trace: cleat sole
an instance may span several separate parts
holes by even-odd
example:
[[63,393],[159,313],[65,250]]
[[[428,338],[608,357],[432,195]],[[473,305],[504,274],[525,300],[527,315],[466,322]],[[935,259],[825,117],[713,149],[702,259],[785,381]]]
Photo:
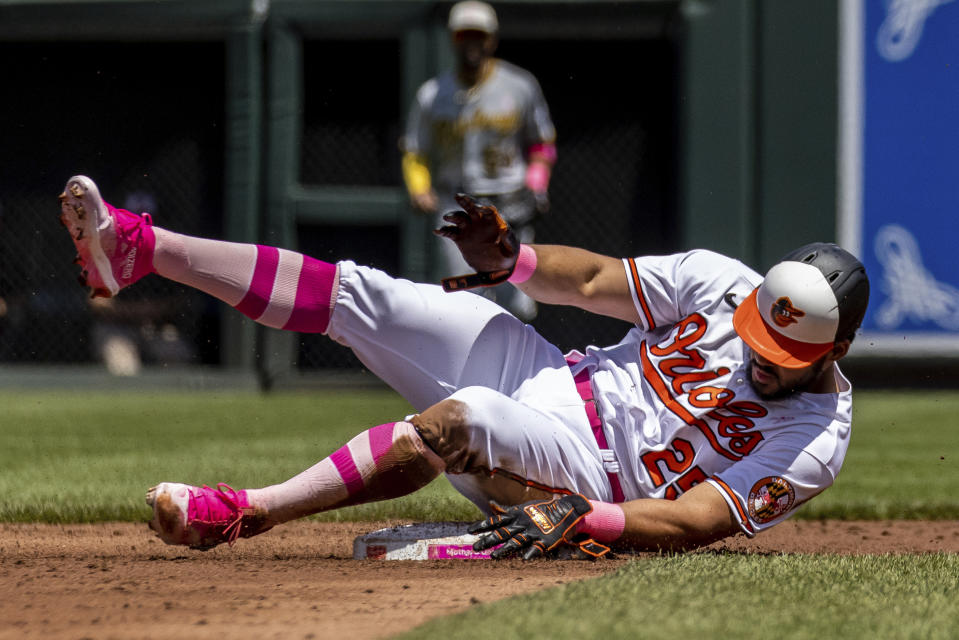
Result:
[[[85,287],[92,287],[91,297],[113,297],[119,291],[119,287],[113,275],[110,260],[104,252],[100,242],[98,224],[104,217],[109,215],[104,208],[95,184],[84,176],[75,176],[69,179],[66,187],[59,197],[61,207],[60,222],[70,233],[78,254],[73,263],[84,267],[83,276],[77,280]],[[91,271],[96,277],[91,280]]]

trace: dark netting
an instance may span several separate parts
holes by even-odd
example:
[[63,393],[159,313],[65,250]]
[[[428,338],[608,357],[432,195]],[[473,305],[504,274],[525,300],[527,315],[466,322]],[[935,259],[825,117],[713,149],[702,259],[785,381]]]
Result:
[[69,176],[80,172],[93,178],[111,204],[136,211],[149,211],[158,225],[195,235],[219,235],[221,226],[223,158],[223,46],[210,44],[125,44],[62,43],[56,44],[1,44],[0,51],[10,98],[0,102],[0,120],[6,124],[5,154],[11,161],[0,180],[0,362],[73,363],[100,360],[116,354],[119,365],[218,362],[218,308],[202,294],[150,275],[111,301],[91,301],[75,279],[80,269],[71,263],[75,249],[58,221],[58,196]]
[[[551,184],[551,212],[537,222],[538,242],[572,244],[617,257],[676,251],[679,234],[676,222],[676,133],[678,109],[674,84],[678,68],[674,47],[665,40],[599,42],[587,40],[558,42],[513,41],[501,43],[499,55],[534,72],[539,79],[558,131],[559,160]],[[308,64],[302,171],[305,182],[316,184],[378,184],[402,186],[393,133],[403,128],[397,111],[389,101],[370,111],[374,96],[393,83],[393,68],[371,55],[369,63],[354,61],[349,48],[340,50],[341,66],[314,82]],[[626,323],[571,309],[541,306],[533,325],[564,350],[618,341],[629,327]],[[321,248],[316,244],[325,231],[300,229],[302,247],[318,247],[328,258],[338,254],[364,263],[364,256],[396,274],[395,238],[399,230],[354,228],[326,238]],[[300,369],[359,366],[349,351],[319,336],[300,335]],[[318,68],[332,52],[316,44],[306,46],[307,58]],[[351,96],[354,108],[344,108],[343,96]],[[384,55],[391,44],[381,43]],[[395,164],[384,167],[383,158]]]
[[400,45],[397,39],[380,40],[308,40],[303,44],[304,94],[300,179],[305,185],[366,185],[391,186],[401,183],[398,142],[400,134]]
[[[92,304],[75,281],[72,243],[57,222],[57,195],[70,175],[83,172],[94,178],[113,205],[152,212],[156,224],[192,235],[222,237],[224,157],[224,45],[181,43],[0,43],[9,98],[0,102],[8,169],[0,174],[0,364],[87,362],[102,359],[109,345],[127,345],[146,363],[219,363],[219,317],[232,310],[205,295],[150,275],[110,304]],[[618,41],[575,40],[558,42],[512,40],[501,43],[500,55],[532,71],[540,80],[558,130],[559,159],[551,186],[552,211],[537,223],[537,241],[573,244],[616,256],[677,251],[675,130],[678,111],[675,84],[678,65],[673,47],[666,40]],[[304,46],[304,100],[299,181],[308,186],[384,186],[402,189],[398,143],[405,106],[400,104],[401,71],[398,39],[361,41],[307,41]],[[395,226],[312,226],[299,228],[299,249],[324,260],[351,258],[398,274],[401,230]],[[564,349],[616,341],[626,329],[626,324],[567,309],[543,307],[532,324]],[[301,369],[356,368],[359,363],[344,349],[319,336],[300,335],[298,354]],[[428,247],[441,241],[429,235]]]
[[[399,261],[399,246],[396,240],[396,228],[390,225],[336,226],[314,225],[300,225],[297,232],[299,248],[303,253],[328,262],[348,259],[360,264],[367,265],[395,274]],[[319,334],[299,334],[299,365],[301,369],[356,368],[362,366],[350,350]]]
[[[304,98],[300,177],[301,183],[311,186],[399,186],[401,182],[398,140],[400,135],[400,60],[398,39],[354,41],[332,40],[304,42]],[[376,225],[348,226],[301,225],[297,232],[298,249],[306,254],[331,262],[346,258],[397,274],[400,262],[397,227]],[[349,350],[320,335],[302,333],[297,341],[300,369],[356,368],[361,365]]]

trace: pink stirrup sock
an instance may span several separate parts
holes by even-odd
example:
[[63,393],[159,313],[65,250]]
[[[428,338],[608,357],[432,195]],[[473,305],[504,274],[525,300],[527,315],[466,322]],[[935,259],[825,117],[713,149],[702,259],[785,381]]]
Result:
[[337,290],[337,266],[288,250],[258,245],[234,243],[191,237],[154,227],[156,243],[152,265],[159,275],[196,288],[222,300],[253,320],[270,327],[307,333],[322,333],[326,331]]
[[590,500],[593,511],[586,515],[577,527],[577,533],[585,533],[591,536],[596,542],[611,542],[617,540],[623,533],[625,526],[625,516],[622,508],[616,504]]
[[348,443],[317,464],[283,483],[269,487],[247,491],[247,495],[252,503],[268,512],[270,520],[279,523],[322,511],[357,504],[400,497],[420,489],[445,470],[445,464],[422,440],[411,423],[397,422],[376,426],[356,436]]

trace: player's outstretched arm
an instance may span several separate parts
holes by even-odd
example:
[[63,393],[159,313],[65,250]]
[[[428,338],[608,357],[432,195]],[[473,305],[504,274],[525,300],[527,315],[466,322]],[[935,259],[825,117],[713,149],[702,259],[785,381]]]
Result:
[[443,279],[443,286],[449,292],[481,286],[491,286],[509,281],[533,298],[544,303],[569,305],[631,322],[639,320],[630,292],[624,264],[621,260],[576,248],[558,245],[520,245],[512,231],[493,206],[482,203],[466,194],[456,194],[456,200],[463,210],[444,214],[446,225],[435,230],[436,234],[454,242],[469,265],[475,269],[477,273]]
[[614,547],[623,547],[635,550],[676,551],[694,549],[733,535],[741,531],[728,506],[719,492],[709,484],[704,483],[695,486],[676,500],[652,499],[638,499],[621,504],[625,519],[622,535],[612,543]]
[[640,499],[617,505],[590,501],[578,494],[558,496],[552,501],[533,502],[504,509],[469,528],[469,532],[481,535],[474,545],[475,550],[497,547],[493,554],[494,559],[518,554],[527,559],[548,555],[562,544],[577,547],[588,555],[600,557],[612,547],[626,550],[645,551],[680,551],[698,548],[735,534],[740,530],[720,494],[708,484],[696,486],[676,500]]
[[635,323],[639,320],[630,292],[624,264],[622,260],[578,248],[560,245],[537,245],[528,247],[536,254],[536,266],[528,280],[513,284],[533,298],[543,303],[575,306],[596,313]]

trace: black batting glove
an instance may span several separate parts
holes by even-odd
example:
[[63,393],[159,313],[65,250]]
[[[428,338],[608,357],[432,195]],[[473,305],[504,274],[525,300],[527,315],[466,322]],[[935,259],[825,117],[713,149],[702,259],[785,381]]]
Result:
[[481,204],[470,196],[460,193],[454,197],[463,210],[450,212],[442,217],[448,224],[433,231],[438,235],[452,240],[457,246],[467,263],[475,269],[476,273],[442,279],[442,285],[447,292],[483,286],[492,286],[506,281],[514,270],[519,255],[519,243],[513,232],[494,206]]
[[508,508],[468,528],[470,534],[486,533],[473,544],[474,550],[479,551],[502,545],[491,553],[492,558],[497,559],[520,553],[525,561],[552,553],[560,545],[566,544],[575,546],[588,555],[597,558],[608,552],[608,548],[588,538],[581,539],[575,532],[576,525],[593,509],[588,500],[580,494],[572,494],[548,501],[533,502]]

